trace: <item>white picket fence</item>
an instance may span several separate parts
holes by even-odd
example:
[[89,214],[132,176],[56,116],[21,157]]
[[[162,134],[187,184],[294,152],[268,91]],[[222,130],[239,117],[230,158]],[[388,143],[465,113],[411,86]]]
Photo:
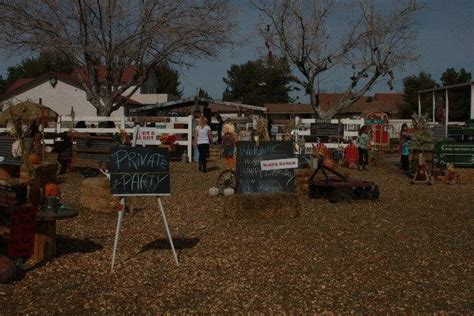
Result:
[[[336,124],[342,123],[341,124],[343,127],[343,135],[340,143],[325,143],[327,148],[337,148],[347,146],[343,142],[344,140],[347,141],[357,136],[360,126],[364,125],[364,119],[341,119],[340,121],[337,119],[332,119],[329,123]],[[301,119],[297,117],[295,119],[295,127],[299,122],[300,128],[296,129],[294,134],[295,138],[295,143],[297,140],[300,136],[307,136],[311,135],[310,130],[311,124],[316,122],[316,119]],[[317,143],[305,143],[305,153],[311,153],[313,146]],[[299,151],[299,147],[296,143],[296,150]]]
[[[59,133],[72,131],[82,133],[111,136],[120,132],[121,129],[132,135],[134,127],[137,124],[127,117],[111,117],[91,116],[75,117],[74,119],[70,116],[59,116],[57,122],[52,124],[44,129],[45,133]],[[163,117],[163,122],[154,123],[156,127],[146,127],[147,130],[154,128],[156,139],[155,145],[160,145],[159,136],[165,134],[172,134],[177,135],[180,139],[176,143],[187,147],[187,152],[188,160],[191,161],[192,143],[192,116],[185,117]],[[99,124],[103,122],[115,122],[115,128],[98,128]],[[86,123],[87,128],[79,128],[71,127],[71,125],[82,121]],[[176,128],[174,124],[186,124],[186,128]],[[8,132],[12,128],[0,128],[0,133]],[[53,144],[54,139],[45,139],[45,144]],[[95,127],[90,127],[93,123]],[[55,124],[54,128],[50,126]]]

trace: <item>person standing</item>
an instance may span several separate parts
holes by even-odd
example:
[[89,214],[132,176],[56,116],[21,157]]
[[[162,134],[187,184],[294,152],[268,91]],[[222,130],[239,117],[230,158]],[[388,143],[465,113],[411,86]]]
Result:
[[406,166],[408,165],[408,161],[407,159],[409,156],[409,143],[407,146],[406,143],[410,140],[410,136],[408,132],[408,127],[406,123],[404,123],[401,127],[400,135],[399,139],[401,156],[400,162],[402,167],[401,168],[406,171]]
[[362,126],[359,132],[359,136],[357,141],[359,154],[359,158],[358,169],[361,170],[366,170],[366,166],[368,163],[368,149],[367,147],[369,139],[367,132],[367,128],[366,126]]
[[203,172],[207,172],[207,158],[209,154],[209,150],[211,142],[211,129],[208,124],[208,121],[206,117],[202,116],[199,121],[199,123],[195,130],[195,140],[194,147],[198,149],[199,153],[199,170]]
[[[199,119],[201,116],[201,114],[199,110],[197,109],[196,108],[192,114],[193,118],[192,119],[192,130],[195,131],[199,123]],[[193,161],[195,162],[199,162],[199,152],[197,148],[195,146],[193,149]],[[195,132],[193,132],[192,141],[194,145],[196,141],[195,135]]]
[[410,139],[409,137],[405,137],[403,143],[401,147],[402,148],[401,155],[401,161],[402,169],[408,176],[409,174],[409,165],[410,145]]

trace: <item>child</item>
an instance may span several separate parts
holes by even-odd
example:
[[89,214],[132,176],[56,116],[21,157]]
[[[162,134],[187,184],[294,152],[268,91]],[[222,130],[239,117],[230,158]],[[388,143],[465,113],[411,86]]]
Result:
[[[403,157],[410,154],[404,154],[403,151],[403,147],[405,143],[406,142],[410,140],[410,136],[408,133],[408,127],[406,123],[404,123],[401,128],[399,141],[400,145],[401,159],[400,158],[401,165],[402,170],[408,171],[404,168],[404,159],[408,158],[407,157]],[[408,153],[409,151],[409,143],[408,145]]]
[[366,166],[368,163],[368,151],[367,147],[369,140],[369,138],[367,132],[367,128],[366,126],[362,126],[359,132],[359,136],[357,140],[358,147],[359,153],[359,158],[358,169],[361,170],[366,170]]
[[409,171],[409,165],[410,145],[410,139],[409,137],[405,137],[402,146],[401,154],[401,158],[402,170],[404,170],[408,175]]

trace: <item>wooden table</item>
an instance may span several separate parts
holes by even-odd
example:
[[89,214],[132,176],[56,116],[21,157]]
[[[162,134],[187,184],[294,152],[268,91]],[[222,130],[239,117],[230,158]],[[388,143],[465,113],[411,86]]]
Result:
[[53,259],[56,254],[56,221],[65,219],[72,218],[78,215],[78,211],[69,207],[63,205],[58,212],[52,212],[40,211],[37,215],[37,226],[36,230],[34,251],[32,257],[32,259],[39,261],[47,261]]

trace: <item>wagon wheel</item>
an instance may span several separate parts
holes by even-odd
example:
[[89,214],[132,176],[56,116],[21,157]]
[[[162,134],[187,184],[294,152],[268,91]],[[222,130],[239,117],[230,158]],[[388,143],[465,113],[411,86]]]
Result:
[[309,182],[309,187],[308,194],[309,198],[319,199],[323,197],[321,190],[315,185],[310,183]]
[[328,198],[331,203],[347,202],[351,202],[352,200],[352,188],[348,187],[340,187],[335,189],[329,194]]
[[217,181],[217,185],[220,194],[224,194],[224,190],[228,188],[236,189],[236,181],[235,174],[233,170],[227,169],[222,172],[219,176],[218,180]]

